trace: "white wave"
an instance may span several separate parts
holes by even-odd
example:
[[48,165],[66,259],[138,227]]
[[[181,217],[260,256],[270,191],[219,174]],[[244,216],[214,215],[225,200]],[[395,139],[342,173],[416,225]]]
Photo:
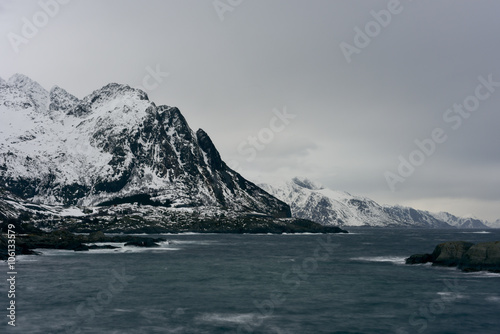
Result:
[[[324,233],[314,233],[310,232],[294,233],[289,233],[283,232],[285,233],[281,233],[281,235],[288,235],[292,236],[299,235],[321,235]],[[267,234],[272,234],[270,233],[269,233]]]
[[154,252],[175,251],[182,250],[178,248],[166,246],[162,246],[160,243],[160,247],[146,247],[128,246],[124,246],[119,248],[113,249],[95,249],[82,252],[78,252],[84,254],[106,254],[121,253],[119,254],[126,253],[137,253]]
[[366,233],[350,232],[349,230],[348,233],[330,233],[328,234],[335,235],[361,235]]
[[[129,246],[125,246],[125,243],[93,243],[96,245],[111,245],[119,248],[109,249],[91,249],[87,251],[82,251],[76,252],[72,250],[56,249],[34,249],[38,252],[45,256],[68,256],[78,254],[111,254],[134,253],[153,252],[176,251],[181,250],[181,248],[173,247],[166,243],[159,243],[160,247],[145,247]],[[86,245],[93,245],[90,243]]]
[[122,247],[126,244],[123,242],[92,242],[90,243],[84,243],[84,245],[91,246],[91,245],[102,246],[111,246],[118,247]]
[[500,303],[500,296],[489,296],[484,299],[487,301],[496,303]]
[[473,232],[462,232],[460,233],[471,234],[489,234],[493,232],[485,231],[475,231]]
[[174,239],[172,240],[168,240],[165,242],[162,243],[167,243],[167,241],[169,245],[184,245],[182,244],[189,245],[211,245],[219,242],[215,241],[209,240],[178,240]]
[[227,323],[238,324],[242,324],[255,322],[261,319],[265,318],[265,317],[256,313],[245,313],[239,314],[237,313],[231,314],[209,313],[205,313],[197,318],[199,321],[208,322]]
[[408,257],[388,256],[378,256],[374,257],[361,257],[351,258],[351,260],[359,261],[374,262],[389,262],[397,264],[405,264],[406,258]]
[[441,291],[443,292],[437,292],[437,295],[439,295],[443,301],[453,301],[457,299],[463,299],[468,297],[466,296],[458,293],[446,291]]
[[178,235],[213,235],[224,234],[222,233],[209,233],[191,232],[181,232],[179,233],[160,233],[156,235],[160,235],[172,236]]
[[132,309],[124,309],[116,308],[111,311],[120,312],[124,312],[128,313],[133,312],[135,313],[136,311]]
[[76,252],[72,250],[60,249],[50,249],[42,248],[38,248],[33,250],[42,254],[40,255],[49,256],[68,256],[75,255]]
[[35,262],[39,260],[40,259],[36,256],[38,255],[17,255],[16,257],[16,261],[21,262]]
[[479,272],[466,273],[469,277],[486,278],[500,278],[500,273],[496,273],[484,271],[477,271]]

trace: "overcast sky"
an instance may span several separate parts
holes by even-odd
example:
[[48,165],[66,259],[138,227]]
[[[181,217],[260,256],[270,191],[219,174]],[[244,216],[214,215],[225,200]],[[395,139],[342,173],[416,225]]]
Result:
[[[254,182],[302,176],[318,181],[327,187],[369,197],[382,204],[400,204],[433,211],[444,211],[491,220],[500,219],[500,83],[500,19],[500,1],[385,1],[273,0],[160,0],[156,1],[96,0],[72,0],[54,7],[54,0],[41,0],[51,5],[43,7],[38,1],[0,0],[0,77],[5,79],[18,72],[31,77],[47,89],[57,84],[80,99],[111,81],[144,88],[153,102],[178,107],[194,130],[202,128],[210,135],[225,161]],[[159,70],[156,81],[149,72]],[[426,144],[420,149],[415,139]],[[405,167],[400,167],[402,157],[407,162]]]

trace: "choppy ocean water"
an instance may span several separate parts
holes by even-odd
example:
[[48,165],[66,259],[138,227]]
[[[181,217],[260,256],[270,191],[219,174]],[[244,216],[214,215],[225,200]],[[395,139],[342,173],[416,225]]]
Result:
[[[500,326],[500,275],[485,273],[463,273],[455,269],[432,267],[428,265],[404,266],[404,259],[414,253],[431,252],[436,244],[444,241],[461,240],[474,242],[500,240],[500,231],[375,229],[357,228],[347,235],[200,235],[193,234],[163,236],[171,241],[157,249],[144,249],[129,247],[119,250],[98,250],[87,252],[43,250],[44,256],[22,256],[18,258],[16,284],[16,327],[7,326],[7,283],[4,278],[0,283],[2,318],[0,333],[267,333],[498,333]],[[0,270],[6,278],[7,266],[1,262]]]

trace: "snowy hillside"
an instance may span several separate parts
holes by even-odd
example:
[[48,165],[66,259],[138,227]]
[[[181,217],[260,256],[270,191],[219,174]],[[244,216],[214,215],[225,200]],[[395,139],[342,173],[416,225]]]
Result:
[[476,219],[456,217],[448,213],[440,213],[436,214],[407,207],[397,206],[383,206],[366,197],[355,196],[345,192],[327,189],[307,179],[301,178],[296,178],[273,185],[265,184],[258,184],[265,190],[290,205],[293,217],[309,219],[328,226],[366,226],[379,227],[388,226],[445,228],[449,227],[472,228],[488,228],[483,222]]
[[262,190],[228,167],[223,161],[208,135],[202,130],[192,131],[178,109],[174,107],[155,105],[143,91],[115,83],[106,85],[80,100],[59,87],[55,87],[48,91],[26,76],[17,74],[6,81],[0,79],[0,184],[7,191],[24,200],[42,204],[92,206],[103,204],[124,203],[132,197],[135,201],[140,198],[151,204],[167,207],[198,207],[207,206],[239,211],[253,211],[280,217],[287,217],[290,213],[288,206]]

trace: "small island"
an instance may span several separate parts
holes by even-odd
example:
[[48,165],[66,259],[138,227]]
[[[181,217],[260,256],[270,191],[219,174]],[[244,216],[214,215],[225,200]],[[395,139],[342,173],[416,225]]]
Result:
[[406,264],[421,264],[430,263],[434,266],[456,267],[466,272],[485,271],[500,273],[500,241],[484,242],[474,244],[470,242],[460,241],[443,242],[436,246],[434,250],[431,254],[415,254],[406,259]]

